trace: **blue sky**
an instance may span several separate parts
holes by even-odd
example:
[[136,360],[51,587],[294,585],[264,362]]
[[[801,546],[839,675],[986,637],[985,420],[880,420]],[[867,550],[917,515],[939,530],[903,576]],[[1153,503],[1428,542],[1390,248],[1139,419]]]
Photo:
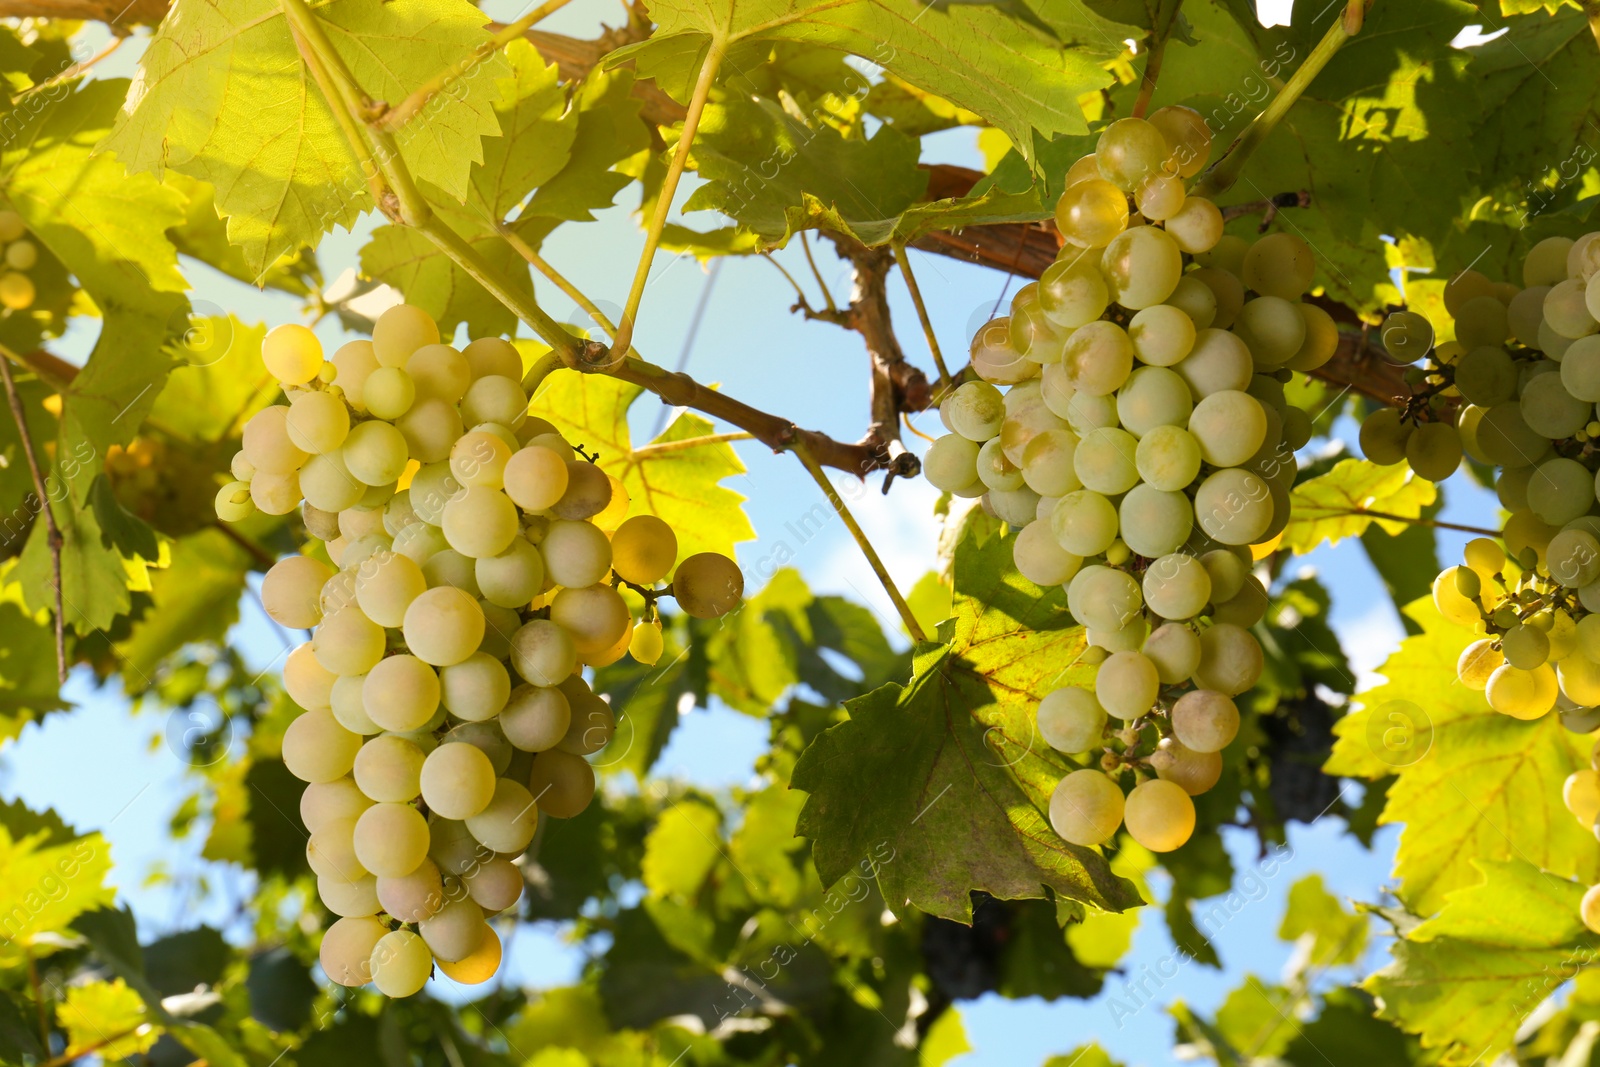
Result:
[[[0,754],[0,793],[37,807],[52,806],[83,830],[101,830],[113,842],[114,879],[136,909],[146,938],[203,922],[226,924],[251,894],[248,879],[236,870],[198,860],[199,836],[174,846],[166,825],[187,787],[183,766],[161,740],[167,724],[155,712],[135,716],[117,692],[94,690],[80,674],[67,687],[76,709],[29,728]],[[750,403],[847,440],[860,436],[867,424],[866,359],[856,335],[787,315],[794,294],[777,270],[761,261],[731,260],[719,272],[687,370]],[[1216,934],[1222,972],[1190,963],[1160,992],[1161,1005],[1181,997],[1202,1011],[1213,1009],[1250,972],[1271,980],[1284,968],[1292,949],[1274,937],[1288,887],[1308,872],[1320,872],[1332,891],[1351,900],[1377,900],[1387,879],[1396,833],[1381,832],[1371,853],[1343,834],[1338,819],[1292,829],[1293,858],[1267,882],[1267,892]],[[1094,1038],[1132,1065],[1172,1063],[1170,1020],[1154,1006],[1119,1026],[1109,1006],[1120,985],[1113,978],[1105,995],[1088,1001],[1009,1001],[993,996],[960,1007],[974,1051],[956,1061],[962,1067],[1018,1067]],[[839,522],[801,545],[784,528],[821,499],[795,459],[746,442],[736,446],[749,471],[727,483],[742,494],[758,538],[739,550],[746,572],[758,574],[781,538],[812,587],[869,604],[894,631],[893,609]],[[1357,544],[1319,550],[1289,570],[1314,569],[1333,593],[1333,624],[1356,667],[1369,673],[1400,640],[1399,618]],[[745,782],[766,742],[765,724],[721,708],[691,712],[661,760],[658,772],[713,786]],[[890,497],[854,490],[852,508],[903,588],[934,566],[938,526],[931,487],[919,480],[897,482]],[[593,297],[619,305],[642,239],[625,206],[608,212],[600,223],[557,231],[544,253]],[[957,360],[971,331],[1002,295],[1002,274],[914,252],[911,257],[944,347]],[[646,359],[670,365],[679,357],[692,311],[710,277],[692,258],[657,257],[635,341]],[[541,987],[571,980],[582,959],[554,928],[524,927],[515,936],[507,980]],[[189,263],[197,295],[252,321],[300,321],[294,300],[257,292]],[[282,653],[281,637],[248,599],[235,639],[253,661],[266,668]],[[1474,525],[1493,522],[1494,501],[1459,475],[1447,485],[1448,518]],[[552,30],[592,37],[597,21],[620,22],[620,11],[596,0],[578,0],[548,22]],[[1153,913],[1141,924],[1125,967],[1134,974],[1173,951],[1162,921]],[[910,300],[896,279],[891,288],[895,321],[910,358],[933,373]],[[353,264],[370,219],[354,235],[336,231],[322,245],[321,260],[330,281]],[[931,137],[928,147],[938,160],[981,166],[970,129]],[[818,244],[824,274],[838,298],[849,294],[848,269]],[[1240,871],[1254,865],[1254,838],[1240,831],[1225,838]],[[649,437],[660,409],[645,400],[634,413],[636,438]],[[543,285],[539,296],[556,318],[575,320],[571,303]],[[105,65],[109,74],[128,73],[137,48],[126,47]],[[82,354],[93,339],[93,329],[64,339],[62,354]],[[808,275],[798,247],[777,254],[797,279]],[[317,329],[330,349],[344,338],[331,319]],[[1448,562],[1466,537],[1446,534],[1440,556]],[[489,3],[491,14],[515,17],[508,4]],[[703,229],[717,222],[702,215],[682,220]],[[936,416],[918,420],[928,433],[938,429]],[[1286,6],[1265,1],[1272,22]]]

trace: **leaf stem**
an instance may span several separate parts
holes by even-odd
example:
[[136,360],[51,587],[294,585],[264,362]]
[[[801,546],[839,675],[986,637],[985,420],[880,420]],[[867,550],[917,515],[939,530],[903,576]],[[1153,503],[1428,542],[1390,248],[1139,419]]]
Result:
[[1165,12],[1165,18],[1152,27],[1144,72],[1139,93],[1131,112],[1132,117],[1144,119],[1156,88],[1164,57],[1165,49],[1182,5],[1182,0],[1171,0],[1170,8]]
[[1345,9],[1329,28],[1312,52],[1279,92],[1234,141],[1219,160],[1201,178],[1190,194],[1213,198],[1232,186],[1250,157],[1270,135],[1288,111],[1343,45],[1361,29],[1361,19],[1372,0],[1351,0]]
[[525,374],[521,382],[524,392],[531,401],[550,374],[557,370],[566,368],[567,364],[558,354],[552,351],[539,357],[534,364]]
[[828,478],[804,444],[796,442],[792,450],[822,491],[835,511],[843,521],[898,612],[908,632],[916,643],[924,643],[929,639],[893,581],[876,550]]
[[952,380],[945,362],[927,309],[904,246],[896,243],[893,247],[894,256],[911,296],[934,361],[940,376],[941,392],[947,392],[953,388]]
[[423,111],[435,95],[446,89],[455,81],[468,75],[474,67],[522,35],[531,27],[567,5],[572,0],[545,0],[547,1],[515,21],[504,25],[487,40],[481,43],[468,58],[460,60],[436,74],[395,106],[387,110],[374,121],[385,130],[394,131],[401,128]]
[[46,524],[47,542],[51,557],[55,605],[54,620],[54,639],[59,683],[64,684],[67,679],[64,626],[64,598],[62,586],[62,551],[64,539],[55,517],[53,507],[30,432],[25,408],[17,390],[9,359],[0,359],[0,372],[11,413],[17,428],[37,499]]
[[152,1024],[148,1022],[142,1022],[136,1025],[106,1037],[104,1036],[74,1050],[70,1050],[41,1064],[40,1067],[66,1067],[92,1053],[110,1046],[116,1042],[139,1034],[151,1028]]
[[737,441],[754,439],[754,434],[747,431],[735,431],[660,442],[648,443],[632,450],[633,457],[656,456],[691,450],[696,448]]
[[[615,338],[617,328],[597,305],[574,283],[567,278],[551,264],[510,226],[502,223],[496,228],[500,234],[515,251],[573,301],[610,337]],[[636,351],[630,348],[630,354],[639,355]]]
[[829,289],[821,273],[809,243],[806,230],[802,230],[800,235],[803,252],[821,292],[827,308],[830,313],[837,314],[838,309]]
[[1418,517],[1409,517],[1397,514],[1359,508],[1345,509],[1343,514],[1368,517],[1381,520],[1403,522],[1408,524],[1449,530],[1493,538],[1500,538],[1502,531],[1487,528],[1458,524],[1445,521]]
[[675,192],[687,162],[687,158],[715,77],[723,58],[725,41],[715,33],[711,38],[691,98],[678,143],[668,167],[656,204],[613,346],[626,352],[630,346],[637,315],[654,257],[670,212]]

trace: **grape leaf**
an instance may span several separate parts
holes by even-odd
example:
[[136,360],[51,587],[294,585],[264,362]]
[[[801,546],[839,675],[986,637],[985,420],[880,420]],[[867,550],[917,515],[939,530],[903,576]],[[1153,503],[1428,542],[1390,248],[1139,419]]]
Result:
[[[169,167],[216,188],[218,210],[228,218],[229,239],[242,248],[247,268],[258,278],[281,257],[317,240],[336,225],[350,226],[372,203],[360,165],[300,55],[280,5],[273,0],[246,0],[221,6],[201,0],[178,0],[143,54],[125,111],[105,145],[135,169],[161,173]],[[315,15],[359,86],[371,99],[396,104],[437,72],[465,61],[487,38],[484,15],[465,0],[337,0],[317,6]],[[415,177],[432,183],[459,200],[466,197],[470,165],[483,159],[481,138],[500,133],[492,109],[496,79],[506,68],[498,53],[471,64],[396,136],[402,158]]]
[[659,0],[650,10],[658,26],[650,40],[612,52],[607,65],[636,61],[642,77],[661,75],[663,87],[682,96],[688,54],[696,66],[709,36],[719,36],[726,46],[752,38],[797,40],[857,54],[914,85],[973,112],[1004,130],[1014,143],[1028,145],[1035,128],[1048,137],[1057,132],[1083,132],[1088,128],[1076,97],[1102,88],[1112,80],[1102,63],[1124,52],[1123,40],[1140,35],[1135,28],[1095,15],[1082,5],[1028,5],[1028,11],[1045,17],[1056,39],[990,5],[950,4],[943,12],[909,0],[751,0],[720,6],[701,0]]
[[1594,962],[1600,939],[1583,927],[1578,910],[1585,886],[1543,871],[1521,858],[1502,861],[1478,860],[1476,883],[1451,893],[1441,911],[1392,945],[1393,961],[1362,984],[1379,999],[1379,1016],[1419,1034],[1425,1047],[1445,1049],[1442,1064],[1487,1062],[1513,1045],[1516,1029],[1525,1017],[1576,972]]
[[103,1058],[128,1060],[149,1050],[159,1037],[159,1031],[148,1024],[143,999],[120,979],[70,986],[56,1009],[58,1025],[67,1032],[67,1056],[78,1057],[92,1050]]
[[1359,960],[1365,947],[1368,924],[1364,916],[1346,911],[1337,897],[1327,891],[1320,875],[1311,873],[1297,882],[1289,890],[1285,913],[1277,934],[1282,940],[1293,941],[1306,936],[1312,940],[1307,965],[1318,969],[1355,963]]
[[[1283,536],[1283,547],[1297,554],[1305,554],[1326,541],[1332,543],[1361,534],[1374,523],[1391,535],[1400,534],[1412,525],[1402,520],[1415,517],[1438,496],[1435,484],[1416,476],[1404,464],[1382,467],[1365,460],[1352,458],[1339,461],[1330,472],[1297,484],[1291,492],[1291,518]],[[1401,518],[1376,517],[1374,512]]]
[[238,617],[238,603],[245,590],[245,577],[254,562],[248,553],[218,529],[206,529],[174,542],[169,568],[154,574],[151,583],[152,608],[135,623],[129,636],[117,646],[122,663],[124,687],[132,694],[147,688],[159,662],[192,641],[221,641]]
[[51,830],[41,829],[23,836],[14,836],[9,827],[0,826],[0,945],[0,959],[12,967],[24,961],[28,954],[46,955],[63,946],[61,935],[82,913],[111,902],[115,891],[104,883],[111,866],[110,845],[98,832],[54,845]]
[[1523,859],[1562,876],[1600,879],[1600,843],[1568,813],[1562,800],[1562,783],[1572,771],[1588,765],[1588,741],[1564,728],[1554,713],[1529,723],[1491,712],[1483,695],[1455,682],[1455,665],[1461,651],[1476,635],[1441,618],[1429,600],[1418,600],[1405,610],[1424,632],[1406,639],[1380,670],[1387,681],[1357,695],[1361,708],[1337,722],[1335,748],[1325,767],[1326,773],[1373,778],[1395,773],[1380,823],[1404,823],[1394,865],[1401,899],[1418,915],[1434,914],[1451,891],[1477,881],[1473,861]]
[[550,421],[572,443],[597,456],[600,467],[623,484],[631,500],[630,514],[653,514],[668,522],[677,534],[680,560],[696,552],[715,551],[733,557],[735,543],[755,537],[741,506],[744,497],[719,483],[746,470],[728,443],[714,442],[683,448],[660,447],[711,435],[713,424],[695,413],[681,413],[658,438],[636,452],[632,446],[628,420],[629,409],[645,393],[642,388],[605,375],[586,374],[562,369],[549,376],[533,400],[531,412]]
[[633,94],[635,81],[631,70],[607,71],[596,67],[575,90],[568,115],[576,118],[577,128],[565,166],[555,175],[540,185],[523,209],[517,230],[536,245],[559,220],[593,221],[595,212],[611,206],[617,193],[633,179],[613,169],[617,164],[648,149],[651,143],[649,131],[639,116],[640,102]]
[[24,725],[49,711],[69,707],[59,694],[52,625],[32,619],[13,603],[0,603],[0,741],[16,738]]
[[1061,896],[1117,912],[1142,902],[1133,884],[1113,874],[1098,851],[1066,844],[1044,818],[1050,793],[1070,765],[1035,738],[1034,705],[1045,692],[1062,684],[1085,684],[1091,668],[1075,665],[1084,647],[1083,631],[1066,614],[1062,590],[1043,591],[1020,578],[994,523],[975,510],[968,518],[955,551],[956,616],[939,631],[945,643],[918,646],[909,685],[889,684],[847,704],[851,719],[827,730],[806,749],[793,773],[793,786],[809,793],[797,830],[813,842],[814,861],[824,884],[831,884],[865,858],[892,848],[893,859],[879,864],[878,881],[888,907],[900,913],[908,904],[940,917],[971,922],[973,889],[1005,899],[1038,898],[1048,889]]
[[1325,1067],[1330,1062],[1339,1066],[1366,1064],[1398,1065],[1424,1062],[1416,1055],[1415,1042],[1394,1026],[1375,1018],[1375,1008],[1370,997],[1356,988],[1343,987],[1329,990],[1324,996],[1321,1011],[1315,1021],[1298,1024],[1297,1033],[1283,1054],[1283,1061],[1293,1067]]

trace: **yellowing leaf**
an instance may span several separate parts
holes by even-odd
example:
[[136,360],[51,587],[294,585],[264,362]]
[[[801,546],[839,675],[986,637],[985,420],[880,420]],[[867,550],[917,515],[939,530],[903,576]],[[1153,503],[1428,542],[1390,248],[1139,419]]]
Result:
[[550,421],[574,445],[581,444],[606,472],[622,482],[631,499],[630,514],[654,514],[670,524],[678,537],[680,560],[697,552],[714,551],[733,557],[735,543],[755,536],[741,506],[744,497],[718,483],[746,471],[729,444],[721,441],[685,446],[681,444],[711,435],[715,429],[709,421],[688,411],[678,416],[654,442],[636,451],[632,446],[627,413],[645,390],[605,375],[559,370],[550,376],[533,400],[532,413]]
[[1571,771],[1588,766],[1589,739],[1564,729],[1555,713],[1528,723],[1492,712],[1483,695],[1456,682],[1455,665],[1461,651],[1476,635],[1443,619],[1428,600],[1417,600],[1405,610],[1424,632],[1406,640],[1380,671],[1389,680],[1357,695],[1361,708],[1336,723],[1337,742],[1325,769],[1329,773],[1374,778],[1396,773],[1380,822],[1404,824],[1395,861],[1401,897],[1416,914],[1431,915],[1443,905],[1447,893],[1478,881],[1474,861],[1523,860],[1558,874],[1594,881],[1600,874],[1600,842],[1564,808],[1561,785]]
[[111,981],[97,981],[67,988],[64,1001],[56,1007],[58,1024],[68,1033],[67,1055],[73,1057],[84,1055],[91,1051],[107,1063],[131,1058],[149,1050],[159,1037],[159,1031],[148,1022],[142,998],[119,978]]
[[1374,521],[1389,534],[1397,534],[1411,525],[1403,520],[1419,517],[1422,509],[1433,502],[1437,494],[1435,484],[1416,476],[1403,463],[1385,468],[1361,459],[1343,459],[1330,472],[1296,485],[1291,494],[1291,520],[1283,535],[1283,547],[1297,554],[1305,554],[1326,541],[1333,543],[1362,534]]
[[111,865],[108,843],[97,832],[59,845],[45,846],[49,834],[41,832],[16,840],[8,829],[0,826],[0,963],[14,965],[21,962],[27,949],[37,954],[52,952],[58,943],[49,935],[60,935],[80,914],[112,902],[115,892],[103,883]]
[[1577,914],[1585,886],[1544,872],[1526,861],[1516,859],[1504,862],[1480,862],[1475,884],[1452,893],[1441,912],[1392,945],[1393,962],[1362,984],[1380,1000],[1379,1015],[1421,1035],[1424,1046],[1444,1049],[1443,1065],[1487,1064],[1512,1045],[1518,1025],[1565,981],[1593,962],[1600,939],[1585,929]]

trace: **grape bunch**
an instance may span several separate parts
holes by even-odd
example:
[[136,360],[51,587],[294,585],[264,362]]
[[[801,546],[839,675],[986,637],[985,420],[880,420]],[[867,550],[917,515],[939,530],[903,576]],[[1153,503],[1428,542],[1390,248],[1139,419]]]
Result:
[[[529,415],[518,350],[500,338],[477,339],[460,351],[441,342],[436,322],[417,308],[401,304],[378,317],[371,338],[345,344],[328,364],[313,333],[299,325],[279,325],[265,337],[262,357],[289,400],[253,416],[215,506],[225,521],[299,510],[321,551],[283,558],[269,569],[260,587],[264,610],[281,625],[315,630],[284,663],[284,687],[302,710],[283,735],[282,760],[307,785],[300,806],[319,897],[338,918],[323,937],[320,962],[331,980],[400,997],[419,991],[435,967],[463,984],[487,981],[500,964],[501,943],[486,919],[517,904],[524,881],[514,860],[532,840],[540,815],[570,819],[588,806],[597,784],[589,761],[614,735],[615,714],[580,673],[631,656],[653,664],[664,647],[656,599],[669,594],[692,617],[719,618],[739,604],[744,580],[734,561],[712,552],[679,559],[676,534],[651,514],[629,517],[626,490],[544,420]],[[644,609],[636,622],[625,591]]]
[[27,224],[17,212],[7,209],[0,209],[0,262],[0,306],[9,311],[21,311],[31,307],[35,300],[36,288],[28,273],[38,261],[38,246],[27,238]]
[[[1391,323],[1429,362],[1412,368],[1413,394],[1402,413],[1378,412],[1362,426],[1362,448],[1378,461],[1399,462],[1398,450],[1426,478],[1450,472],[1418,467],[1410,440],[1432,422],[1408,427],[1406,412],[1446,412],[1453,404],[1460,451],[1495,470],[1495,492],[1508,513],[1499,538],[1479,537],[1465,544],[1462,564],[1445,569],[1433,582],[1433,601],[1443,617],[1476,633],[1457,659],[1460,683],[1483,694],[1491,710],[1520,720],[1536,720],[1554,711],[1569,730],[1583,735],[1600,728],[1600,439],[1600,284],[1589,284],[1600,265],[1600,232],[1577,239],[1549,238],[1532,247],[1523,265],[1523,288],[1493,281],[1472,270],[1455,277],[1445,291],[1446,308],[1453,315],[1456,339],[1423,352],[1433,335],[1419,315],[1385,323],[1385,345],[1392,353]],[[1600,773],[1591,767],[1572,774],[1563,787],[1566,805],[1580,821],[1600,833]],[[1600,886],[1583,898],[1582,921],[1600,933]]]
[[[1072,165],[1055,216],[1064,244],[1053,266],[1014,295],[1008,314],[980,328],[970,354],[980,380],[961,384],[940,405],[947,434],[932,443],[923,461],[930,483],[958,497],[975,498],[1018,532],[1012,553],[1020,574],[1041,586],[1064,585],[1070,613],[1087,628],[1087,660],[1097,668],[1093,690],[1068,686],[1047,694],[1037,710],[1039,735],[1056,750],[1073,755],[1104,748],[1099,765],[1067,774],[1051,798],[1050,817],[1057,834],[1075,845],[1102,845],[1124,824],[1137,842],[1159,853],[1182,846],[1195,828],[1192,800],[1219,781],[1223,750],[1240,728],[1235,697],[1253,687],[1263,668],[1263,652],[1249,630],[1267,610],[1267,591],[1253,573],[1252,546],[1273,540],[1287,525],[1296,451],[1312,436],[1312,420],[1284,397],[1292,371],[1321,367],[1337,349],[1337,328],[1325,311],[1301,300],[1313,281],[1315,260],[1304,240],[1281,231],[1252,242],[1223,233],[1223,215],[1209,200],[1186,194],[1184,181],[1201,170],[1210,148],[1210,132],[1197,112],[1171,107],[1109,125],[1092,154]],[[1131,769],[1137,781],[1126,795],[1117,779]]]

